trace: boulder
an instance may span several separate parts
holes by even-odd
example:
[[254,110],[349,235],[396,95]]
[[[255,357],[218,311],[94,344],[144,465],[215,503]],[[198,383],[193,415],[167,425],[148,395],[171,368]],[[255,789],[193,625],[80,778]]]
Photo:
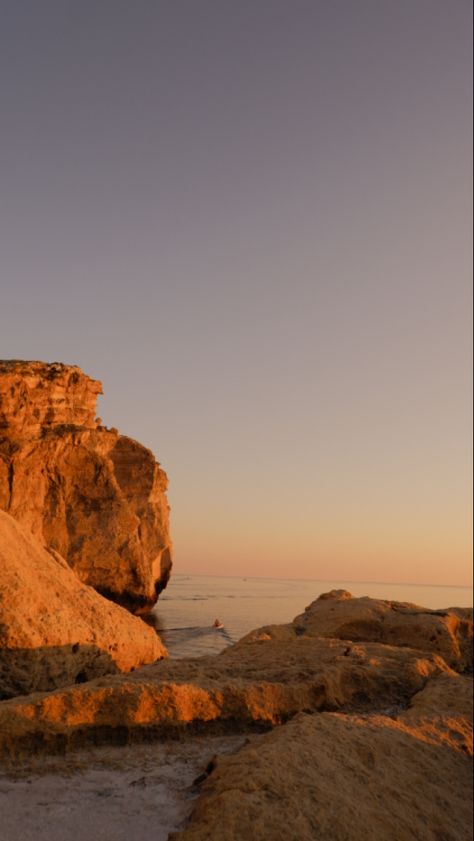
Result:
[[320,596],[288,625],[269,626],[253,631],[244,638],[242,642],[268,638],[282,640],[297,637],[319,637],[348,640],[355,642],[376,642],[391,646],[416,648],[438,654],[453,668],[461,672],[472,670],[473,610],[469,609],[452,608],[432,610],[408,603],[375,599],[367,597],[355,598],[346,590],[334,590]]
[[0,511],[0,699],[38,690],[51,690],[61,686],[81,683],[102,675],[131,670],[166,656],[166,651],[153,629],[124,609],[103,598],[92,588],[82,583],[61,556],[53,550],[44,548],[13,518]]
[[133,440],[101,425],[96,415],[96,400],[102,385],[85,375],[77,366],[14,361],[0,362],[0,507],[24,525],[44,544],[64,557],[82,581],[107,597],[136,612],[151,608],[169,579],[171,567],[171,543],[169,531],[169,509],[166,497],[167,477],[149,450]]
[[[433,721],[428,739],[426,731],[385,716],[365,716],[325,713],[315,716],[300,714],[287,724],[266,735],[255,737],[235,755],[216,758],[209,776],[204,782],[189,824],[184,831],[170,834],[170,841],[240,841],[246,837],[257,841],[434,841],[457,841],[472,838],[472,760],[462,744],[446,741],[444,731]],[[451,700],[451,715],[456,712],[456,697],[453,693]],[[472,682],[457,675],[452,683]],[[436,708],[430,711],[436,717]]]

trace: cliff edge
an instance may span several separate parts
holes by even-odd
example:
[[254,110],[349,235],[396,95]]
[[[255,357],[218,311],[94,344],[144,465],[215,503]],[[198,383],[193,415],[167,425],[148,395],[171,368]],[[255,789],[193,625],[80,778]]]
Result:
[[169,509],[166,497],[167,477],[149,450],[137,442],[103,426],[96,416],[96,397],[103,392],[101,383],[89,377],[77,366],[35,361],[0,360],[0,507],[27,528],[39,541],[65,558],[81,580],[105,596],[136,613],[151,608],[169,579],[171,567],[171,543],[169,531]]

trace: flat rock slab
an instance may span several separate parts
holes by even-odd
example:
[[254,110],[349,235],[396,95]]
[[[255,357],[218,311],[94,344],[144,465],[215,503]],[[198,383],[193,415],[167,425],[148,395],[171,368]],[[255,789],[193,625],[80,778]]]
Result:
[[412,696],[423,688],[430,677],[443,673],[454,674],[438,655],[371,643],[349,645],[343,641],[307,637],[283,643],[273,640],[258,641],[230,648],[215,656],[176,661],[164,660],[127,675],[111,675],[81,685],[3,702],[0,706],[0,755],[13,757],[25,751],[60,750],[96,739],[115,741],[199,726],[219,725],[234,729],[255,725],[270,727],[283,722],[302,711],[313,712],[327,710],[365,711],[393,711],[407,704]]

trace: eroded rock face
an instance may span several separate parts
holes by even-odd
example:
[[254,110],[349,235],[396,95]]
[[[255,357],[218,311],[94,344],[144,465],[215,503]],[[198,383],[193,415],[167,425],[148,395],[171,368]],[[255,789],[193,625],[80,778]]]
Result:
[[101,383],[87,376],[76,366],[69,366],[58,363],[47,365],[41,362],[25,362],[17,360],[0,361],[0,430],[8,430],[9,437],[38,435],[42,429],[71,424],[92,428],[96,428],[96,404],[97,396],[102,393]]
[[83,584],[60,555],[43,547],[16,520],[0,511],[0,699],[31,692],[51,690],[60,686],[84,682],[93,678],[119,671],[128,671],[166,656],[166,651],[154,631],[138,618],[97,594],[94,589]]
[[412,604],[368,598],[355,598],[345,590],[334,590],[319,597],[288,625],[269,626],[253,631],[245,637],[244,641],[269,638],[282,640],[300,636],[344,639],[355,642],[375,642],[398,647],[410,647],[439,654],[453,668],[460,672],[472,670],[473,610],[469,609],[450,608],[438,610],[432,610]]
[[454,674],[440,657],[428,653],[373,644],[348,646],[344,641],[309,638],[283,643],[269,640],[231,647],[219,655],[181,660],[165,660],[127,675],[102,678],[80,686],[58,690],[47,696],[39,695],[0,704],[0,755],[39,749],[47,732],[50,746],[86,743],[107,728],[107,738],[137,738],[155,733],[170,735],[178,729],[185,730],[188,726],[242,728],[256,726],[268,728],[280,724],[302,711],[320,712],[325,710],[372,711],[394,710],[406,706],[413,695],[423,689],[430,678],[443,673]]
[[42,542],[62,555],[82,580],[113,600],[134,611],[146,610],[152,606],[169,579],[171,567],[171,544],[169,532],[169,510],[166,497],[167,477],[149,450],[133,440],[101,426],[96,416],[96,399],[102,384],[89,378],[76,366],[30,362],[0,362],[0,507],[24,525]]

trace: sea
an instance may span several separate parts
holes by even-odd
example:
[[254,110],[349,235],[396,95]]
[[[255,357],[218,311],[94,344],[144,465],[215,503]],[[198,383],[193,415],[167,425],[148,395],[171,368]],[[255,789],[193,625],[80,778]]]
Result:
[[[191,657],[217,653],[238,640],[250,631],[263,625],[289,623],[320,595],[334,589],[348,590],[352,595],[407,602],[429,608],[470,607],[473,603],[472,587],[434,586],[364,582],[212,576],[174,574],[146,621],[153,625],[173,658]],[[217,619],[220,627],[213,626]]]

